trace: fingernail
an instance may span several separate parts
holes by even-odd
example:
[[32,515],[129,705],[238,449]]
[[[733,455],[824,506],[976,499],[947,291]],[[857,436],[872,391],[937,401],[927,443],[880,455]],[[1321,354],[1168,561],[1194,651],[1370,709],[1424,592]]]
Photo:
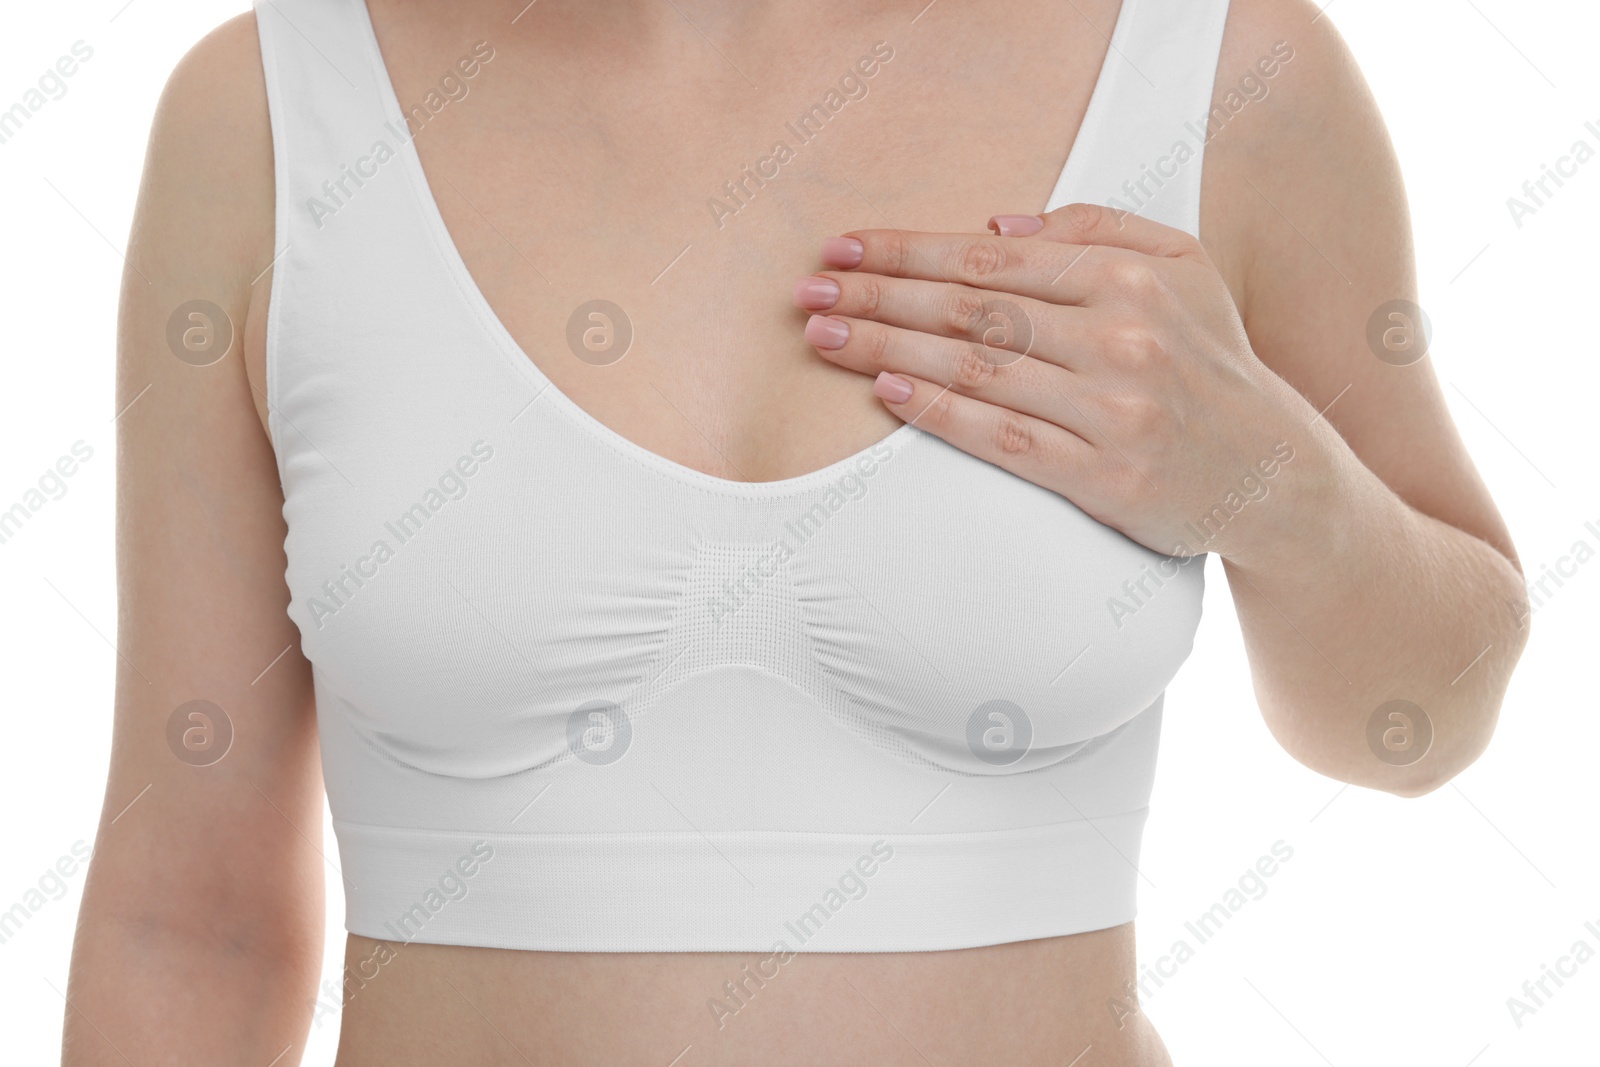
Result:
[[1015,237],[1031,236],[1039,232],[1044,226],[1043,220],[1038,216],[1032,215],[1000,214],[992,217],[989,221],[989,228],[1000,236]]
[[821,310],[833,307],[840,294],[840,286],[831,279],[814,276],[809,276],[797,280],[794,287],[793,302],[799,308],[810,310]]
[[913,394],[913,386],[905,379],[888,372],[880,372],[874,383],[873,390],[874,395],[890,403],[901,404],[909,400]]
[[830,350],[841,348],[848,340],[850,331],[848,324],[838,319],[820,315],[812,315],[807,322],[804,332],[805,339],[817,347]]
[[854,238],[842,237],[830,237],[824,240],[822,251],[822,261],[829,266],[844,269],[849,269],[859,266],[862,261],[864,248],[862,242]]

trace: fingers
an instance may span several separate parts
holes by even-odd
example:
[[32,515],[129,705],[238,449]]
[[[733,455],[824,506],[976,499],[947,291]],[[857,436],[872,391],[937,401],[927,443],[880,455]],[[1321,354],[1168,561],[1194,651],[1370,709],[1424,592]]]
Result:
[[904,420],[943,439],[952,446],[1071,499],[1070,489],[1087,477],[1097,459],[1094,448],[1069,430],[1031,415],[969,397],[915,376],[885,373],[874,382],[873,391],[889,409]]
[[1191,258],[1206,255],[1198,240],[1188,233],[1129,212],[1087,203],[1072,203],[1038,217],[1044,226],[1036,232],[1039,239],[1076,246],[1086,245],[1122,249],[1162,258]]
[[1155,262],[1142,253],[1122,248],[1074,244],[1049,239],[967,234],[940,234],[893,230],[863,230],[824,242],[823,261],[828,267],[855,275],[874,275],[953,284],[1059,305],[1090,305],[1133,301],[1149,297],[1156,286]]
[[823,262],[836,270],[956,284],[992,291],[1002,291],[1056,304],[1088,304],[1124,296],[1139,297],[1158,266],[1149,260],[1176,259],[1207,260],[1206,252],[1195,237],[1181,230],[1126,212],[1087,203],[1073,203],[1040,216],[996,215],[989,222],[994,235],[942,234],[892,229],[859,230],[824,241]]
[[1070,370],[1006,350],[989,348],[979,342],[936,336],[864,319],[816,315],[808,323],[804,334],[825,359],[873,378],[885,372],[907,375],[946,387],[955,392],[1058,424],[1084,438],[1089,435],[1079,416],[1074,393],[1078,387]]
[[970,343],[991,350],[985,354],[991,363],[1009,363],[1024,355],[1065,366],[1082,330],[1073,323],[1090,313],[1081,308],[1050,305],[1023,297],[959,285],[842,272],[798,279],[793,300],[797,307],[848,318],[869,319],[892,326]]

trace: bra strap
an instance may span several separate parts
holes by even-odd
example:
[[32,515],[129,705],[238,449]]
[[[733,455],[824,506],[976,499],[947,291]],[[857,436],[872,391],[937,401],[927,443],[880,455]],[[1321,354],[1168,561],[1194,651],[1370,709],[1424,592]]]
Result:
[[[1216,115],[1209,115],[1229,0],[1123,0],[1127,9],[1120,17],[1073,151],[1049,202],[1052,209],[1072,202],[1096,203],[1152,219],[1198,235],[1201,177],[1205,143],[1221,128]],[[1224,107],[1221,122],[1232,116]]]

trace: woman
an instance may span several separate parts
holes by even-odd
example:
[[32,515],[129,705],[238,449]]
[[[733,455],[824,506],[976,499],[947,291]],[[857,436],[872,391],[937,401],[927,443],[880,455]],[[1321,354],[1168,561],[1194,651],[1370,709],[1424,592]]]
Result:
[[[1134,885],[1165,688],[1192,644],[1206,552],[1220,555],[1240,612],[1262,714],[1287,752],[1323,775],[1408,797],[1438,788],[1482,752],[1525,636],[1522,579],[1505,527],[1461,447],[1425,356],[1401,182],[1376,109],[1329,21],[1305,0],[1021,0],[1004,6],[723,3],[265,0],[197,45],[174,74],[156,120],[123,296],[120,683],[114,760],[72,969],[66,1062],[294,1062],[320,999],[342,1002],[341,1063],[1089,1063],[1144,1067],[1171,1062],[1134,996]],[[323,867],[343,878],[350,935],[339,989],[318,992]],[[336,858],[319,842],[319,752],[339,839]]]

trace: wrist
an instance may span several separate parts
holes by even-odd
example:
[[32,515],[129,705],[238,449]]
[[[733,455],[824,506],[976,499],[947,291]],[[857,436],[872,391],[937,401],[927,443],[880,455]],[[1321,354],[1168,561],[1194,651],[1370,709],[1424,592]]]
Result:
[[1210,549],[1247,576],[1281,574],[1292,569],[1302,571],[1342,557],[1357,535],[1357,527],[1370,510],[1370,495],[1376,480],[1326,421],[1319,418],[1307,424],[1284,426],[1267,451],[1275,462],[1258,462],[1256,494]]

